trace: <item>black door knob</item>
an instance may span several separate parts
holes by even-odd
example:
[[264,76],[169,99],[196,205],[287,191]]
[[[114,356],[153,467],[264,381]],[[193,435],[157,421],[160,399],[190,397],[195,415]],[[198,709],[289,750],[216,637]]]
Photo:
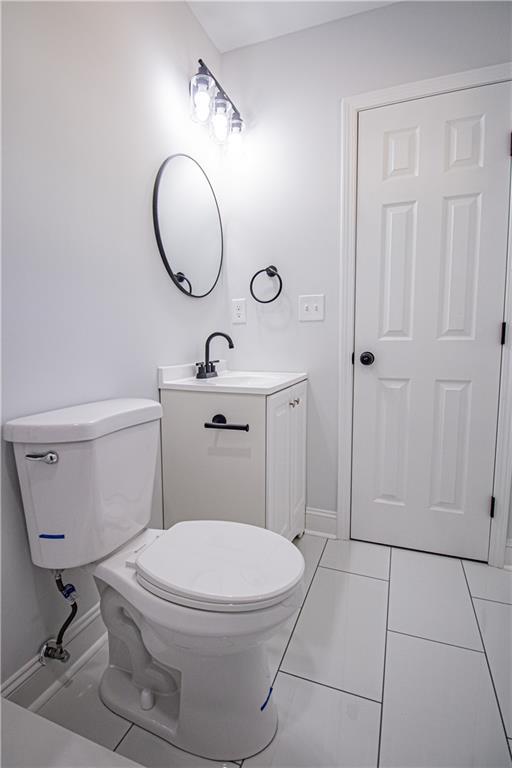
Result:
[[360,355],[360,361],[363,365],[367,366],[373,364],[375,360],[375,357],[372,352],[366,351]]

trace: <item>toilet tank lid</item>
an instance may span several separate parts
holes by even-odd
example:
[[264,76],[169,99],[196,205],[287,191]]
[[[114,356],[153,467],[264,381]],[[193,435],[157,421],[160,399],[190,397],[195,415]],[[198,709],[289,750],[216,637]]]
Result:
[[60,443],[89,441],[124,428],[160,419],[162,414],[162,407],[157,401],[137,398],[123,398],[93,402],[27,416],[9,421],[4,426],[3,435],[5,440],[18,443]]

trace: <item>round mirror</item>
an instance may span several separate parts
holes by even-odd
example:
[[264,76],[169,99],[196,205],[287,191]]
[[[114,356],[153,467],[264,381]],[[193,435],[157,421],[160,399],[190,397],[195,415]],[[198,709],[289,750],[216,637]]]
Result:
[[214,288],[219,278],[223,260],[223,236],[220,212],[213,188],[204,170],[192,157],[183,154],[169,156],[162,164],[156,177],[153,195],[153,221],[158,248],[168,274],[179,289],[191,297],[199,298],[208,295]]

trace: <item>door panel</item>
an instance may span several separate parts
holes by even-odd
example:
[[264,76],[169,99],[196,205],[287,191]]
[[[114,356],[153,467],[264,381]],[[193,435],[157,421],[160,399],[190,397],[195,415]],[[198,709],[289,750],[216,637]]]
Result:
[[290,452],[291,460],[291,501],[290,534],[291,539],[305,530],[306,484],[306,433],[307,411],[307,384],[303,382],[292,388],[292,398],[294,405],[291,416],[292,423]]
[[[255,395],[161,390],[161,399],[163,408],[162,437],[164,514],[165,527],[184,520],[222,519],[265,527],[265,467],[266,461],[265,398]],[[228,423],[249,424],[249,431],[205,429],[204,424],[211,421],[216,414],[224,415]]]
[[288,538],[290,526],[291,482],[290,455],[292,420],[292,387],[267,397],[267,487],[266,500],[267,514],[266,527]]
[[[503,316],[510,172],[510,134],[511,84],[501,83],[364,111],[359,117],[352,511],[351,535],[355,538],[487,560],[501,358],[500,329]],[[375,364],[364,367],[358,359],[365,349],[375,353]]]

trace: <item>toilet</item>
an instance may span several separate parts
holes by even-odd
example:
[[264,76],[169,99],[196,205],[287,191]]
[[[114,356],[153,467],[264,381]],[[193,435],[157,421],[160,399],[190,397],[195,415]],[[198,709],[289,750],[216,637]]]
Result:
[[161,404],[148,399],[114,399],[51,411],[10,421],[4,427],[4,439],[13,442],[33,563],[54,570],[83,567],[93,575],[99,591],[102,616],[108,631],[109,663],[100,683],[100,696],[108,708],[184,750],[203,757],[218,760],[242,760],[266,748],[277,730],[277,716],[264,644],[299,607],[303,596],[304,559],[296,547],[280,535],[259,527],[219,520],[185,521],[163,531],[149,528],[159,436]]

